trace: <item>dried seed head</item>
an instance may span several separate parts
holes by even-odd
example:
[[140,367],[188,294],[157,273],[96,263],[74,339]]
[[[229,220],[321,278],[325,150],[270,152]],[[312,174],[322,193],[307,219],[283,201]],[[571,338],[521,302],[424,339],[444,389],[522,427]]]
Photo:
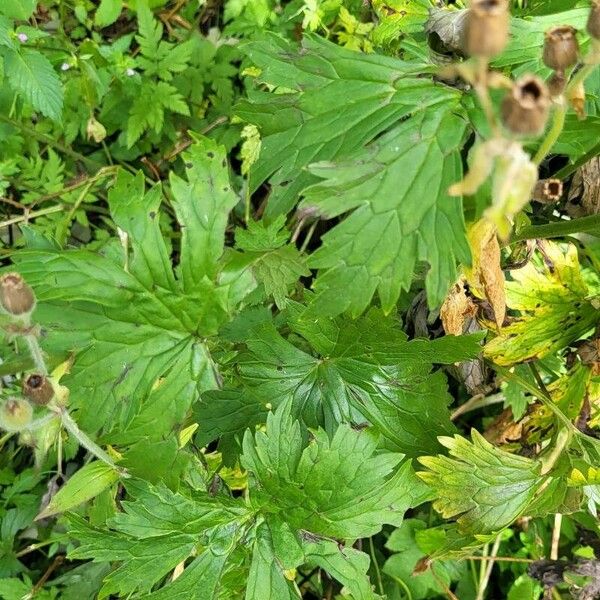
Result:
[[507,44],[509,32],[509,15],[508,4],[506,0],[472,0],[471,6],[466,15],[464,31],[464,50],[467,55],[488,58],[493,57],[501,53]]
[[590,36],[596,40],[600,40],[600,0],[593,0],[592,5],[587,24],[587,30]]
[[5,311],[11,315],[20,316],[28,314],[32,312],[35,306],[35,296],[33,291],[20,274],[14,272],[5,274],[0,277],[0,304]]
[[25,396],[35,404],[40,405],[47,405],[54,396],[54,390],[52,384],[48,378],[40,374],[29,374],[23,382],[23,392]]
[[27,400],[20,398],[9,398],[0,408],[0,427],[10,432],[17,432],[23,430],[31,422],[33,414],[33,409],[31,405]]
[[501,109],[503,123],[507,129],[518,135],[539,135],[543,130],[547,121],[550,104],[550,94],[544,82],[535,75],[525,75],[515,82],[512,89],[504,98]]
[[547,83],[550,95],[553,97],[557,97],[563,94],[566,87],[567,81],[564,71],[555,71],[548,80]]
[[560,71],[576,64],[579,57],[579,46],[576,35],[576,28],[567,25],[563,25],[552,28],[545,33],[545,41],[543,53],[543,60],[545,65],[552,69]]
[[561,180],[553,178],[549,179],[544,179],[537,182],[533,192],[533,199],[541,203],[553,203],[558,201],[562,197],[563,189],[563,184]]

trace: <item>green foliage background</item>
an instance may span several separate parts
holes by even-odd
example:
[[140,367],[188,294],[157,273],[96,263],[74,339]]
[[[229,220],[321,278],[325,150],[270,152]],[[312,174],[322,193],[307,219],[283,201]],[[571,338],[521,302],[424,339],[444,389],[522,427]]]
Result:
[[[600,588],[598,505],[600,501],[600,359],[588,353],[600,344],[600,223],[597,211],[571,220],[567,198],[576,196],[578,169],[599,156],[600,70],[586,79],[585,122],[569,110],[563,131],[539,169],[541,178],[558,177],[566,184],[562,202],[552,205],[531,202],[516,214],[513,235],[498,252],[508,316],[497,328],[491,295],[478,293],[469,270],[479,259],[470,231],[491,203],[489,186],[464,199],[447,193],[469,168],[472,146],[491,133],[471,87],[439,75],[442,66],[464,58],[425,29],[435,11],[450,19],[465,8],[461,2],[329,0],[3,0],[0,4],[0,220],[4,271],[18,271],[37,294],[33,331],[75,425],[108,453],[105,461],[37,406],[35,427],[0,436],[0,598],[114,598],[272,600],[487,599],[591,598]],[[492,66],[507,77],[551,73],[541,62],[545,30],[557,24],[576,26],[583,54],[592,47],[585,29],[591,2],[519,0],[511,3],[511,41]],[[1,315],[1,402],[20,393],[21,382],[35,367],[7,315]],[[440,309],[457,280],[465,278],[474,311],[460,335],[445,335]],[[542,559],[562,559],[566,575],[545,588],[530,567]],[[526,139],[524,149],[535,154],[542,140]],[[591,567],[586,579],[577,569],[583,559]],[[503,91],[492,90],[492,102],[499,107]]]

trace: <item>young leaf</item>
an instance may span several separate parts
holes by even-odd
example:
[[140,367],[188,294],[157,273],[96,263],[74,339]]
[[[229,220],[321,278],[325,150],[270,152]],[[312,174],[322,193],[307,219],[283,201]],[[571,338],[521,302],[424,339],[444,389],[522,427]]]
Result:
[[421,457],[417,460],[429,470],[416,473],[434,490],[433,507],[445,518],[456,518],[461,532],[473,534],[496,532],[508,526],[525,512],[536,496],[543,482],[547,479],[540,474],[541,463],[497,449],[484,439],[477,431],[472,430],[472,443],[459,436],[440,438],[441,443],[449,449],[451,458],[440,456]]
[[243,101],[236,111],[243,119],[258,126],[263,137],[260,157],[251,170],[250,184],[251,192],[269,178],[271,192],[265,214],[269,220],[291,210],[303,189],[318,179],[305,169],[310,164],[318,161],[335,160],[352,154],[403,117],[449,101],[455,96],[453,91],[421,77],[432,68],[423,64],[409,63],[388,57],[362,54],[343,48],[315,36],[304,36],[300,50],[276,35],[269,35],[265,40],[248,43],[242,48],[261,71],[259,81],[286,90],[285,94],[254,94],[252,102]]
[[447,190],[452,183],[461,179],[460,149],[465,132],[465,121],[455,114],[456,107],[450,100],[445,106],[426,110],[403,122],[371,146],[368,151],[337,165],[317,165],[311,170],[326,180],[307,189],[300,209],[318,214],[322,218],[332,219],[348,213],[345,219],[323,237],[323,245],[309,258],[309,266],[321,270],[314,285],[316,296],[312,308],[313,312],[334,315],[348,310],[354,317],[364,311],[377,291],[385,312],[391,311],[403,289],[409,289],[418,260],[427,261],[430,266],[426,279],[428,301],[431,307],[440,305],[457,274],[456,263],[469,264],[470,256],[460,200],[449,198]]
[[48,505],[37,515],[36,520],[43,519],[58,513],[67,511],[93,498],[116,482],[119,478],[119,472],[103,462],[96,461],[90,463],[79,469],[53,497]]

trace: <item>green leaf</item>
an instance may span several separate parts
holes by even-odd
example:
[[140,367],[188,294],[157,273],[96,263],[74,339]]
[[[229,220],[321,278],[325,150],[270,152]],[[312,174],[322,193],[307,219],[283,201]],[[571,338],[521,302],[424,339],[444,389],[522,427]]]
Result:
[[482,533],[497,532],[508,526],[525,512],[534,499],[545,479],[540,473],[542,464],[524,457],[517,456],[496,448],[484,439],[477,431],[472,430],[472,443],[459,436],[440,438],[441,443],[449,449],[451,458],[443,456],[421,457],[417,460],[429,470],[417,473],[434,491],[433,507],[445,518],[456,518],[460,530],[466,533]]
[[[277,525],[273,528],[263,523],[257,530],[253,547],[252,560],[248,577],[245,600],[293,600],[301,597],[291,580],[285,577],[284,568],[292,569],[304,562],[301,550],[297,562],[289,567],[284,567],[276,554],[273,542],[272,533],[273,529],[277,531]],[[291,543],[299,547],[297,542],[294,538]]]
[[2,14],[9,18],[23,21],[27,20],[31,17],[35,10],[37,5],[37,0],[3,0],[0,6],[0,14]]
[[95,14],[94,21],[96,26],[102,28],[109,26],[116,22],[122,10],[122,0],[101,0],[100,4]]
[[323,569],[344,586],[352,595],[353,600],[374,600],[379,597],[373,593],[372,586],[367,574],[370,562],[368,555],[351,547],[341,547],[335,542],[330,540],[306,541],[304,547],[306,554],[306,561],[309,566],[317,566]]
[[242,101],[236,111],[243,119],[258,126],[263,137],[260,157],[251,170],[250,185],[251,193],[268,178],[271,191],[265,214],[267,220],[292,210],[302,190],[318,179],[305,168],[316,161],[336,160],[353,153],[408,114],[450,101],[456,95],[448,88],[436,85],[421,75],[431,70],[431,66],[405,62],[388,57],[363,54],[339,47],[316,36],[305,35],[300,49],[279,37],[270,34],[264,41],[253,41],[242,48],[261,71],[258,80],[288,93],[276,94],[254,93],[251,102]]
[[[198,535],[218,536],[220,530],[232,538],[223,550],[216,543],[211,550],[207,550],[188,566],[179,579],[162,590],[154,593],[158,596],[190,598],[213,598],[208,592],[216,589],[226,560],[236,539],[237,523],[247,512],[244,507],[233,501],[211,499],[206,494],[192,500],[180,494],[171,492],[164,486],[155,487],[142,481],[131,480],[126,483],[127,491],[132,495],[130,500],[123,502],[124,513],[119,513],[108,523],[110,530],[91,527],[78,517],[71,516],[71,533],[81,544],[70,552],[70,558],[90,558],[96,561],[118,561],[123,563],[107,576],[99,597],[103,598],[112,595],[126,595],[136,592],[147,593],[165,575],[193,553],[198,541]],[[206,596],[194,596],[192,591],[195,585],[205,586]]]
[[313,439],[307,446],[303,439],[299,423],[291,417],[291,403],[283,403],[275,413],[268,414],[266,432],[258,431],[254,437],[249,431],[244,438],[242,464],[252,473],[260,487],[252,492],[253,505],[268,512],[276,510],[293,529],[302,529],[318,535],[346,539],[367,537],[380,531],[384,524],[400,524],[405,511],[426,499],[427,490],[419,484],[408,461],[394,472],[402,456],[397,454],[376,454],[377,439],[368,432],[358,432],[346,425],[341,425],[331,440],[323,430],[315,430]]
[[397,320],[374,309],[354,322],[344,318],[315,320],[302,315],[302,306],[289,303],[290,327],[308,343],[294,344],[280,335],[271,322],[259,323],[243,336],[247,350],[237,357],[237,368],[243,391],[229,389],[205,394],[197,408],[202,443],[215,439],[221,434],[234,434],[262,420],[269,405],[291,400],[293,414],[309,427],[322,426],[332,434],[341,422],[371,423],[382,436],[388,448],[412,456],[440,451],[436,436],[455,432],[448,408],[451,399],[447,392],[445,378],[442,372],[431,373],[433,362],[452,363],[476,356],[480,349],[477,336],[458,337],[450,336],[435,341],[421,340],[408,341]]
[[264,288],[265,294],[269,297],[273,297],[277,306],[282,309],[285,305],[289,289],[302,277],[310,276],[310,272],[307,268],[303,257],[294,245],[286,245],[290,233],[283,228],[286,219],[282,217],[268,225],[261,221],[250,221],[246,230],[236,229],[236,246],[244,251],[243,256],[236,260],[249,264],[255,278]]
[[42,510],[35,520],[43,519],[53,515],[67,511],[93,498],[120,479],[117,470],[102,462],[96,461],[88,464],[79,469],[53,497],[47,507]]
[[443,108],[429,109],[402,123],[371,146],[368,151],[337,165],[317,165],[311,171],[327,180],[308,188],[300,210],[317,213],[321,218],[332,219],[349,213],[343,221],[322,237],[322,246],[309,258],[309,266],[320,270],[314,286],[316,296],[312,311],[332,315],[347,311],[356,316],[366,309],[376,290],[386,313],[392,310],[402,290],[409,290],[418,260],[427,261],[430,266],[426,279],[429,306],[440,305],[457,275],[456,263],[469,264],[470,258],[460,200],[448,196],[447,189],[454,182],[460,180],[462,171],[460,150],[465,132],[465,121],[454,113],[458,109],[451,101]]
[[48,332],[43,344],[45,350],[60,359],[76,351],[74,364],[62,383],[71,389],[70,401],[79,424],[85,431],[104,431],[106,443],[131,444],[143,439],[161,440],[170,435],[202,391],[217,387],[215,369],[204,339],[214,334],[234,309],[236,300],[230,297],[230,282],[220,286],[217,281],[217,261],[223,250],[224,231],[228,213],[237,199],[230,189],[224,151],[212,141],[196,143],[184,156],[184,162],[194,165],[188,169],[187,179],[173,178],[174,207],[180,223],[184,225],[176,277],[172,270],[170,252],[162,239],[158,222],[161,198],[158,187],[145,194],[143,177],[121,173],[108,198],[117,224],[127,234],[132,250],[131,257],[125,257],[117,247],[108,245],[101,253],[80,249],[62,251],[26,250],[14,257],[19,270],[34,289],[39,300],[35,318]]
[[524,268],[511,271],[512,281],[506,283],[507,303],[509,308],[520,311],[520,316],[507,326],[502,328],[498,336],[486,344],[484,351],[485,355],[499,365],[508,365],[546,356],[561,349],[577,340],[592,329],[600,320],[600,312],[593,306],[578,258],[576,247],[570,244],[565,252],[555,243],[547,242],[544,247],[544,262],[530,261]]
[[34,109],[56,121],[60,121],[63,104],[63,92],[59,77],[46,57],[38,51],[26,48],[17,50],[7,49],[4,54],[4,67],[7,78],[10,84],[15,91],[23,95],[26,101],[30,103]]

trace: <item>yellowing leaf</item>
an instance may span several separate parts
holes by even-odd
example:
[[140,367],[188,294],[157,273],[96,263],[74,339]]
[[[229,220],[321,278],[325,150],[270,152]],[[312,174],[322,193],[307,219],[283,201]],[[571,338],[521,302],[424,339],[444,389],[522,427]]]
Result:
[[488,221],[482,219],[471,227],[468,234],[473,260],[473,265],[471,269],[465,269],[467,280],[472,290],[476,295],[487,299],[492,307],[496,324],[500,328],[504,321],[506,313],[506,301],[504,287],[505,280],[501,265],[501,253],[495,226]]
[[484,354],[499,365],[505,366],[546,356],[565,347],[585,335],[600,321],[600,312],[593,307],[580,267],[576,247],[570,244],[565,251],[557,244],[549,242],[544,245],[544,261],[532,261],[522,268],[511,271],[512,281],[506,284],[507,303],[510,308],[521,312],[520,316],[501,330],[500,334],[485,346]]
[[36,518],[38,520],[67,511],[95,497],[114,483],[120,478],[117,471],[103,462],[97,461],[88,464],[74,474],[52,499],[46,508],[40,512]]
[[444,329],[447,334],[458,336],[462,335],[465,330],[465,323],[469,317],[473,317],[477,313],[477,308],[472,299],[466,295],[464,284],[464,280],[461,278],[451,289],[440,310],[440,316]]

